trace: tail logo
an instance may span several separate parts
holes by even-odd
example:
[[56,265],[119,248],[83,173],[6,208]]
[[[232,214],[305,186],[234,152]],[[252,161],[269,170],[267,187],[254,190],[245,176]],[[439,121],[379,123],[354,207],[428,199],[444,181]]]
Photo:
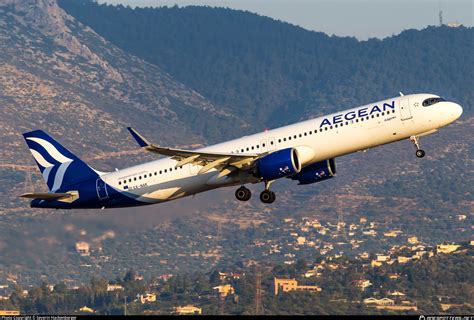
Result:
[[31,153],[39,165],[43,168],[42,173],[44,180],[48,183],[49,176],[53,168],[59,165],[55,173],[53,187],[52,185],[51,191],[54,192],[58,190],[61,186],[68,166],[72,163],[73,159],[68,158],[58,151],[56,147],[49,142],[43,139],[35,137],[27,137],[26,139],[33,141],[39,144],[46,152],[49,156],[57,162],[56,164],[51,163],[45,159],[41,153],[36,150],[30,148]]

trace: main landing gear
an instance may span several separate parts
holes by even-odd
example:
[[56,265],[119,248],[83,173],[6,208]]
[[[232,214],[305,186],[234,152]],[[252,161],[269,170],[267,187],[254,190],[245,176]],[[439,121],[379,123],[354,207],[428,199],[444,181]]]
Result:
[[[276,196],[275,193],[269,190],[270,184],[274,181],[265,181],[265,190],[262,191],[260,195],[260,199],[263,203],[267,203],[268,204],[272,203],[276,200]],[[251,197],[251,191],[247,188],[243,186],[242,186],[236,190],[235,195],[238,200],[243,201],[248,201]]]
[[265,203],[269,204],[274,202],[276,198],[276,197],[275,193],[269,190],[265,190],[261,192],[260,196],[260,200],[264,203]]
[[269,190],[270,186],[273,181],[265,181],[265,189],[261,192],[260,196],[260,200],[264,203],[268,204],[272,203],[276,200],[276,196],[275,193]]
[[243,201],[248,201],[251,197],[251,191],[247,188],[243,186],[242,186],[236,190],[235,195],[238,200]]
[[425,155],[425,151],[421,149],[420,150],[419,140],[418,136],[411,136],[410,139],[414,144],[417,150],[416,151],[416,156],[419,158],[423,158]]

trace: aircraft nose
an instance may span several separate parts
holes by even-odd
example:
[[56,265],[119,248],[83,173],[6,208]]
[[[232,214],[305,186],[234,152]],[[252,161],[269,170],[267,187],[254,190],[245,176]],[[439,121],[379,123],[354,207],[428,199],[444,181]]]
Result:
[[462,114],[463,113],[463,109],[459,104],[453,103],[452,103],[451,107],[450,107],[452,115],[455,117],[455,120],[459,118]]

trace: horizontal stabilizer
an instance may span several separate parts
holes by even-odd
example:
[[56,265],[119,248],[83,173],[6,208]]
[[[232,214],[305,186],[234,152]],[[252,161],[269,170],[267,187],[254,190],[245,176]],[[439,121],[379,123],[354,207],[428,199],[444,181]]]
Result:
[[25,193],[20,195],[19,197],[27,198],[32,199],[36,199],[53,201],[56,200],[56,201],[71,202],[79,198],[79,194],[78,191],[69,191],[71,192],[63,193],[44,193],[40,192],[36,193]]
[[21,197],[33,199],[54,200],[63,197],[67,197],[71,195],[67,193],[26,193],[19,196]]

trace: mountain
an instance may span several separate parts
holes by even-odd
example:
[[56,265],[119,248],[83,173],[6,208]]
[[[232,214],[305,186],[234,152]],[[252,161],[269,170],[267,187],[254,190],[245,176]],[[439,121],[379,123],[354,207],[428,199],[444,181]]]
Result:
[[[134,126],[156,137],[158,143],[168,143],[180,141],[184,143],[200,143],[217,138],[225,131],[237,131],[246,124],[235,116],[212,103],[197,92],[187,87],[158,67],[125,52],[67,14],[52,0],[26,1],[0,0],[0,61],[1,105],[0,116],[3,124],[0,130],[2,137],[2,162],[7,158],[11,164],[24,157],[23,142],[18,133],[38,128],[43,128],[62,140],[66,140],[71,149],[76,150],[86,147],[91,152],[120,151],[124,149],[124,141],[128,142],[127,149],[133,146],[124,127],[128,125]],[[200,126],[190,125],[199,122]]]
[[256,125],[257,129],[277,126],[324,113],[344,109],[402,93],[433,92],[459,102],[468,110],[472,110],[474,75],[474,28],[429,27],[421,31],[407,30],[398,35],[381,40],[358,41],[354,38],[331,37],[323,33],[309,31],[293,25],[248,12],[228,9],[190,6],[186,7],[134,8],[102,4],[89,0],[60,0],[59,4],[69,13],[121,48],[165,70],[184,83],[231,112]]

